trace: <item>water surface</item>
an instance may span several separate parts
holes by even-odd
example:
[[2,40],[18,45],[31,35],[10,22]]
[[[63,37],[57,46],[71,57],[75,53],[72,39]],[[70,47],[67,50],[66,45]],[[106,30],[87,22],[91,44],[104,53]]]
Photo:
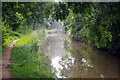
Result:
[[61,22],[57,22],[55,21],[51,26],[50,30],[56,29],[56,31],[50,32],[48,32],[48,36],[46,42],[48,45],[49,43],[49,49],[47,54],[50,61],[51,61],[52,71],[55,72],[56,76],[59,78],[118,78],[118,58],[114,56],[110,55],[107,53],[89,45],[81,43],[82,42],[73,41],[69,39],[66,38],[64,33],[62,29],[62,24]]

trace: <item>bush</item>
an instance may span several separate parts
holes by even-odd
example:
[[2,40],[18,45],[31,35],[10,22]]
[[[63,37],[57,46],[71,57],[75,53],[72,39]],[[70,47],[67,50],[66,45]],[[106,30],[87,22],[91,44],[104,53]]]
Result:
[[[40,31],[35,31],[28,35],[18,40],[14,46],[12,50],[12,55],[10,60],[16,64],[11,64],[10,67],[10,71],[11,71],[14,78],[51,78],[54,76],[54,72],[53,74],[49,69],[48,71],[48,67],[49,65],[45,62],[49,61],[45,59],[44,56],[41,55],[39,51],[40,46],[38,44],[38,41],[37,41],[40,37],[41,42],[39,42],[40,45],[42,42],[43,36],[43,32],[42,30]],[[41,35],[38,35],[39,34]]]

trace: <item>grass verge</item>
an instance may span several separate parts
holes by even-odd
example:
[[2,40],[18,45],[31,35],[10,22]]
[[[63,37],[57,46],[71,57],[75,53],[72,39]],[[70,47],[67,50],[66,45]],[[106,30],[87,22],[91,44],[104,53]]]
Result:
[[[6,42],[2,43],[2,53],[6,52],[3,50],[13,41],[20,38],[25,36],[26,34],[19,33],[14,31],[13,33],[12,31],[13,34],[9,36],[5,39],[3,40]],[[16,35],[17,35],[17,36],[16,37]]]
[[45,57],[41,55],[39,50],[40,46],[44,43],[43,42],[45,35],[45,31],[43,30],[37,30],[28,35],[18,40],[12,50],[11,61],[12,62],[16,63],[14,64],[9,65],[10,71],[12,72],[12,76],[15,78],[51,78],[56,74],[52,73],[49,69],[48,71],[48,66],[49,66],[46,61],[48,61],[44,58]]

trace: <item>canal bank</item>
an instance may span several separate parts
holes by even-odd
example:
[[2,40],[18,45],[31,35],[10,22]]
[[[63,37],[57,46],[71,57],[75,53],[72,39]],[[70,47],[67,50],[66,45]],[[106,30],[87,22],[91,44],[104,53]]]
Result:
[[54,21],[49,30],[53,31],[54,32],[49,32],[48,30],[48,36],[46,40],[47,45],[48,43],[49,48],[47,56],[50,61],[50,65],[52,66],[52,71],[55,72],[56,76],[59,78],[118,78],[118,58],[96,48],[91,46],[77,41],[73,41],[65,37],[64,30],[63,32],[62,26],[62,22],[58,22]]

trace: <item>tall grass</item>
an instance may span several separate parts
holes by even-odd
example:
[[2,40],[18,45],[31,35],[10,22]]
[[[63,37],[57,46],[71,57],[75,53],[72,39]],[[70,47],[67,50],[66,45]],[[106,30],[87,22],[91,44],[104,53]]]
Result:
[[[26,34],[15,32],[17,31],[11,31],[12,34],[8,36],[4,39],[4,43],[2,43],[2,54],[4,51],[4,47],[5,49],[8,45],[9,44],[13,41],[17,39],[19,39],[25,36]],[[19,36],[14,36],[17,35]]]
[[46,61],[48,61],[44,58],[45,57],[41,55],[39,50],[40,46],[40,44],[42,45],[44,41],[45,35],[45,31],[43,30],[37,30],[35,31],[30,34],[29,34],[22,38],[17,41],[12,50],[11,61],[12,62],[16,63],[14,64],[12,64],[8,67],[10,67],[10,71],[12,72],[12,76],[15,78],[51,78],[54,76],[54,72],[53,74],[49,69],[48,71],[48,66],[49,66]]

